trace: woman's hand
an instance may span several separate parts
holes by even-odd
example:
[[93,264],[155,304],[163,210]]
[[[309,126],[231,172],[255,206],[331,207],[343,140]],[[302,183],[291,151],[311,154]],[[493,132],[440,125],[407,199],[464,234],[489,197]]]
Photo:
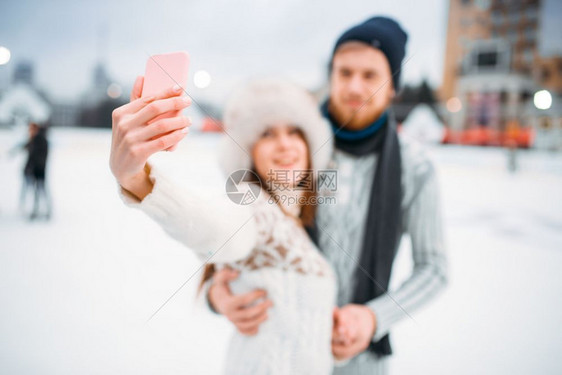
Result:
[[[114,110],[112,114],[112,141],[110,157],[110,167],[113,174],[122,187],[134,194],[141,200],[153,189],[145,167],[147,160],[152,154],[164,150],[173,150],[179,141],[185,137],[191,124],[188,118],[181,115],[181,111],[191,104],[191,99],[187,96],[181,96],[183,90],[178,86],[172,87],[154,96],[146,98],[141,98],[143,82],[143,77],[141,76],[136,79],[129,103]],[[172,115],[173,117],[160,118],[161,114]]]

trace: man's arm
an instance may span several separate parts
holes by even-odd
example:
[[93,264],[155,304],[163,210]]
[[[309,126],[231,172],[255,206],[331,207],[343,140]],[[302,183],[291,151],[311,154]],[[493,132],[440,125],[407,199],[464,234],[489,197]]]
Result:
[[431,301],[445,286],[447,282],[447,264],[442,229],[442,223],[439,190],[436,172],[431,163],[427,162],[425,173],[421,176],[413,180],[418,186],[414,191],[414,196],[405,211],[405,228],[411,238],[414,265],[412,275],[395,291],[390,291],[370,301],[366,305],[376,314],[377,327],[372,341],[377,341],[387,334],[392,326],[412,312]]
[[[208,290],[207,297],[207,301],[210,309],[219,314],[223,315],[234,324],[240,333],[246,335],[254,335],[258,333],[259,327],[268,317],[268,309],[273,306],[272,301],[266,298],[267,296],[266,291],[257,289],[247,293],[237,295],[233,295],[227,283],[238,278],[238,273],[233,270],[224,268],[213,275],[212,282]],[[261,302],[255,303],[261,300]]]

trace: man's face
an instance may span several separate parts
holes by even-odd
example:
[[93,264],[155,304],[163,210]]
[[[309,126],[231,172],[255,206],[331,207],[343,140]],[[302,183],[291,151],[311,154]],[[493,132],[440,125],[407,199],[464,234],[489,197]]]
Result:
[[358,130],[365,128],[378,118],[388,107],[394,95],[394,90],[392,80],[392,75],[388,61],[383,53],[379,50],[357,42],[351,42],[341,46],[334,55],[331,76],[329,111],[336,120],[347,129]]

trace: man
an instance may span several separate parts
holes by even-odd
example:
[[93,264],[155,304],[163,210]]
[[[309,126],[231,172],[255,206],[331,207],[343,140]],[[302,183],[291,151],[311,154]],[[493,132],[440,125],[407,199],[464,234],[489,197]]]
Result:
[[[388,333],[392,326],[431,299],[446,285],[446,260],[442,238],[438,188],[433,165],[419,148],[407,141],[398,138],[390,106],[399,83],[407,35],[395,21],[384,17],[374,17],[346,31],[336,42],[330,66],[330,96],[322,106],[323,113],[332,124],[336,150],[333,156],[333,163],[338,172],[337,179],[336,204],[318,205],[316,225],[308,230],[336,271],[338,280],[338,308],[334,309],[333,354],[339,361],[334,374],[386,373],[391,349]],[[269,299],[247,307],[266,295],[266,291],[255,291],[242,295],[232,295],[227,283],[237,277],[234,272],[225,270],[215,274],[208,296],[211,306],[231,320],[240,332],[250,335],[257,333],[260,324],[267,319],[267,311],[271,306]],[[414,266],[411,276],[396,290],[387,291],[393,263],[403,232],[411,237]]]

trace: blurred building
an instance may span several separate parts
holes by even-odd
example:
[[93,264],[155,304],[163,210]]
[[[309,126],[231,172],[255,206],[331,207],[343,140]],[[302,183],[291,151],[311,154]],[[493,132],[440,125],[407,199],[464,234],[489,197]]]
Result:
[[12,83],[2,94],[0,98],[0,126],[10,126],[26,125],[30,122],[45,123],[49,120],[52,110],[51,106],[44,92],[35,86],[34,81],[34,68],[32,63],[27,61],[17,63],[12,78]]
[[78,125],[86,127],[111,128],[112,124],[111,116],[114,109],[126,103],[121,86],[113,81],[108,73],[104,63],[100,60],[93,68],[91,85],[83,94],[81,98],[80,109],[78,116]]
[[76,103],[62,102],[57,102],[52,105],[51,125],[59,127],[71,127],[77,125],[80,111],[80,109]]
[[114,109],[126,102],[121,85],[113,81],[104,64],[103,51],[107,44],[105,39],[106,28],[101,27],[98,36],[98,62],[93,66],[91,84],[80,97],[69,100],[62,101],[54,99],[39,88],[35,81],[35,72],[34,63],[30,61],[21,61],[16,64],[9,80],[9,84],[0,92],[0,126],[13,126],[19,124],[26,124],[32,121],[43,123],[47,123],[51,126],[82,126],[111,128],[111,114]]
[[72,102],[58,102],[53,105],[52,124],[56,126],[71,126],[100,127],[111,128],[111,113],[117,107],[125,103],[123,96],[123,91],[122,86],[113,81],[106,67],[105,61],[108,31],[106,25],[101,25],[98,30],[97,37],[97,46],[96,48],[97,60],[91,72],[91,83],[83,92],[78,99]]
[[102,62],[98,62],[94,67],[92,73],[92,77],[91,86],[86,90],[82,96],[82,105],[86,107],[90,107],[95,106],[101,102],[108,98],[108,89],[111,84],[111,80],[109,74],[106,69],[104,64]]
[[409,118],[411,112],[417,107],[422,104],[431,110],[440,122],[442,122],[440,111],[439,104],[434,95],[434,90],[430,85],[426,78],[418,85],[406,84],[402,86],[393,101],[392,106],[396,121],[401,124]]
[[401,124],[401,133],[424,144],[437,144],[442,143],[445,133],[444,126],[434,109],[427,104],[421,103],[416,106],[408,115],[407,119]]
[[29,86],[34,86],[34,71],[33,64],[28,61],[22,61],[17,64],[12,78],[12,83],[15,84],[23,83]]
[[[537,118],[552,115],[529,106],[536,91],[547,88],[556,96],[562,94],[562,56],[540,56],[542,5],[546,0],[450,0],[443,82],[440,92],[441,100],[447,103],[446,117],[449,127],[447,141],[457,143],[500,145],[516,143],[520,146],[530,146],[534,139],[533,124],[537,123]],[[560,119],[552,118],[550,122],[554,124]]]

